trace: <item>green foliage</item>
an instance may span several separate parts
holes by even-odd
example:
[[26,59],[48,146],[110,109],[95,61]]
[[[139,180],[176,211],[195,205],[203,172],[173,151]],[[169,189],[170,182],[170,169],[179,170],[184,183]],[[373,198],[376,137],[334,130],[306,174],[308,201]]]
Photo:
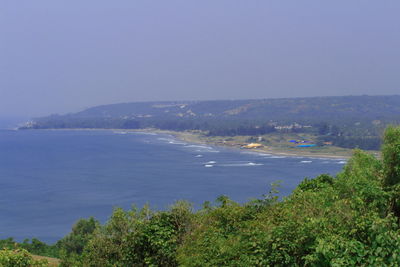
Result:
[[322,266],[400,266],[400,235],[397,222],[391,217],[382,219],[376,218],[365,226],[365,236],[363,240],[352,239],[342,235],[330,235],[317,240],[317,245],[314,253],[306,256],[306,261],[309,265]]
[[97,229],[93,237],[86,248],[84,255],[84,266],[177,266],[176,257],[176,249],[181,244],[183,237],[190,229],[193,216],[190,205],[185,202],[178,202],[167,211],[152,212],[147,206],[139,211],[133,209],[129,211],[125,211],[121,209],[116,209],[107,224]]
[[6,239],[0,240],[0,249],[12,249],[17,248],[15,247],[19,244],[11,237]]
[[349,129],[345,136],[342,135],[338,136],[334,135],[324,136],[319,136],[318,144],[325,142],[331,142],[334,146],[346,148],[357,148],[367,150],[379,150],[382,143],[382,138],[378,135],[370,136],[366,136],[365,133],[355,134],[350,131],[355,129]]
[[310,179],[306,178],[297,186],[296,190],[307,191],[317,191],[323,189],[323,188],[332,186],[334,182],[334,178],[330,176],[327,174],[323,174],[313,179]]
[[385,131],[384,136],[384,143],[382,148],[383,166],[384,176],[383,183],[386,190],[392,194],[392,197],[390,205],[390,210],[400,219],[400,127],[389,126]]
[[19,246],[20,247],[27,250],[31,253],[37,255],[52,257],[57,257],[59,256],[58,252],[58,248],[54,245],[49,245],[35,238],[32,238],[31,242],[27,239],[22,242],[24,243],[20,243]]
[[358,206],[363,209],[372,207],[378,211],[382,216],[386,214],[389,206],[390,198],[390,194],[383,189],[382,185],[383,173],[382,164],[379,160],[368,154],[359,150],[356,150],[353,156],[344,168],[342,173],[338,174],[337,182],[338,197],[344,199],[351,199],[353,207],[357,207]]
[[63,261],[62,266],[73,266],[77,265],[81,260],[81,256],[85,247],[89,241],[92,237],[95,230],[99,225],[99,222],[92,217],[88,219],[80,219],[72,228],[72,232],[57,242],[56,246],[59,251],[59,256]]
[[382,148],[382,152],[384,168],[385,175],[384,184],[386,186],[392,186],[398,184],[400,181],[400,127],[396,128],[390,125],[386,130],[384,134],[384,143]]
[[43,267],[48,266],[48,264],[47,260],[34,260],[30,254],[25,250],[21,249],[22,250],[15,250],[4,249],[0,250],[0,266],[3,267]]
[[6,238],[8,239],[0,240],[0,249],[4,248],[13,250],[14,249],[19,249],[21,248],[28,251],[29,252],[36,255],[52,257],[58,257],[59,255],[59,249],[54,245],[49,245],[35,238],[31,239],[33,240],[26,239],[21,243],[19,243],[12,238]]
[[96,228],[100,223],[92,217],[86,220],[81,218],[72,228],[72,232],[59,241],[57,242],[57,246],[61,249],[66,251],[67,254],[75,253],[76,254],[81,254],[85,246],[92,236],[92,235]]

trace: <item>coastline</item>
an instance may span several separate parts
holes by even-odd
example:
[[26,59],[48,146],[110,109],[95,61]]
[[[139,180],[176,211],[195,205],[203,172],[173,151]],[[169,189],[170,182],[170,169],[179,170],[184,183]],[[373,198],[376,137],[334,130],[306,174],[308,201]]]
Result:
[[[120,129],[86,128],[71,128],[59,129],[38,129],[41,130],[47,130],[88,131],[109,131],[132,132],[143,132],[152,133],[169,134],[182,141],[190,143],[216,146],[234,149],[242,150],[243,140],[239,141],[238,140],[249,137],[240,136],[227,138],[223,137],[209,137],[198,131],[183,131],[185,132],[166,130],[162,130],[153,128],[139,129]],[[247,149],[249,152],[270,154],[278,156],[297,157],[314,157],[332,159],[350,159],[353,153],[353,149],[348,149],[335,147],[306,149],[301,150],[294,148],[286,147],[284,148],[272,145],[268,145],[261,148]],[[379,153],[376,151],[367,151],[375,156],[379,157]],[[231,139],[233,140],[226,141],[226,139]]]
[[[272,154],[270,155],[293,157],[314,157],[332,159],[348,159],[352,157],[353,150],[349,149],[343,149],[347,153],[340,153],[335,154],[323,153],[304,151],[290,151],[281,149],[276,147],[269,147],[265,147],[253,149],[246,149],[246,151],[257,153]],[[188,132],[183,132],[164,130],[146,130],[143,132],[151,132],[169,134],[180,140],[185,142],[199,144],[216,146],[241,150],[243,150],[240,143],[234,142],[221,142],[215,138],[205,137],[198,133]]]

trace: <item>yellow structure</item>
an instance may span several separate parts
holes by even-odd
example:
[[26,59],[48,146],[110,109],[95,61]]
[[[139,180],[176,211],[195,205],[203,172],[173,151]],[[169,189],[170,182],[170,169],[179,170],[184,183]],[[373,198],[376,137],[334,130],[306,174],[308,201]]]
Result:
[[246,148],[250,149],[255,148],[260,148],[264,145],[257,143],[250,143],[248,144],[243,146],[242,148]]

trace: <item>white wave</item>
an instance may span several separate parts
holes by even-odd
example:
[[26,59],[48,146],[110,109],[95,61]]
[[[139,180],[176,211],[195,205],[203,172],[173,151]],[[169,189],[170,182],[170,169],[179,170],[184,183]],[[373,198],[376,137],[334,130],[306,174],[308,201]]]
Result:
[[249,163],[238,163],[226,164],[222,164],[219,166],[228,167],[243,167],[256,166],[260,166],[265,164],[259,163],[247,162]]
[[215,164],[217,162],[215,161],[209,161],[205,164]]
[[202,145],[187,145],[184,147],[193,148],[197,148],[210,149],[210,150],[214,148],[211,147]]
[[319,160],[328,161],[332,159],[328,159],[323,157],[306,157],[309,159],[315,160]]
[[302,160],[304,161],[300,161],[300,163],[312,163],[312,161],[308,160]]
[[215,165],[209,164],[205,164],[204,167],[209,168],[214,166]]
[[187,143],[177,141],[173,140],[168,142],[169,144],[180,145],[186,145]]
[[346,161],[341,161],[337,162],[337,164],[346,164],[348,162]]
[[260,163],[256,163],[250,162],[249,161],[248,166],[260,166],[265,164]]
[[203,157],[203,155],[199,154],[194,157],[199,158]]
[[198,152],[205,153],[218,153],[221,151],[216,150],[212,150],[202,149],[204,150],[199,149],[194,151]]
[[162,141],[168,141],[166,142],[172,141],[174,140],[170,138],[169,138],[160,137],[156,139]]
[[137,132],[135,131],[133,132],[129,132],[130,134],[134,134],[149,135],[153,135],[151,136],[159,135],[157,133],[147,132],[139,132],[141,131]]
[[157,138],[157,140],[166,142],[170,144],[177,145],[187,145],[187,143],[178,141],[178,140],[172,138],[168,138],[160,137],[161,138]]
[[245,154],[259,156],[271,156],[271,154],[258,152],[241,152],[241,154]]

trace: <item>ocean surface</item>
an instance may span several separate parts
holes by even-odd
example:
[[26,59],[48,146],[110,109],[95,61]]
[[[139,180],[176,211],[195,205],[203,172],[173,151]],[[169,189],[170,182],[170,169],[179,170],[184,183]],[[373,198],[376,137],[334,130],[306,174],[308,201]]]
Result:
[[147,203],[155,209],[165,209],[175,201],[184,199],[194,203],[195,207],[200,207],[204,201],[214,201],[219,195],[226,195],[236,201],[244,202],[252,198],[258,198],[269,191],[271,182],[281,180],[280,196],[288,195],[302,179],[324,173],[335,174],[343,168],[344,160],[298,157],[286,157],[255,153],[248,151],[185,143],[165,134],[139,133],[115,131],[94,131],[28,130],[24,131],[0,130],[0,238],[13,237],[18,240],[35,237],[47,242],[54,242],[70,232],[72,226],[78,219],[93,216],[105,223],[112,212],[113,207],[122,207],[128,209],[134,204],[139,207]]

